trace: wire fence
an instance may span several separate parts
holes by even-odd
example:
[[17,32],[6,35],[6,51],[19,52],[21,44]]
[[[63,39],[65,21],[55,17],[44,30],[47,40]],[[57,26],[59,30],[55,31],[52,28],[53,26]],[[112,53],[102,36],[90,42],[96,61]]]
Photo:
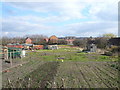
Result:
[[5,61],[9,62],[11,67],[13,66],[13,60],[18,58],[21,59],[21,64],[22,62],[22,58],[25,57],[25,54],[22,53],[22,51],[13,51],[11,52],[1,52],[0,55],[0,59],[4,62]]

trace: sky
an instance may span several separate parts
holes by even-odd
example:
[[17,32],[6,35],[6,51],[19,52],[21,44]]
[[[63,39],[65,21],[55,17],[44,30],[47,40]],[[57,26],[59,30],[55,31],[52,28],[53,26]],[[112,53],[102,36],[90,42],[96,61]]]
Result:
[[103,35],[101,34],[109,33],[118,34],[118,0],[71,0],[61,0],[58,2],[59,1],[55,1],[49,2],[51,1],[46,1],[38,2],[40,1],[34,2],[36,1],[18,2],[4,2],[4,1],[0,3],[0,8],[2,12],[0,12],[0,21],[2,24],[2,35],[5,36],[11,36],[9,37],[20,36],[36,34],[40,34],[48,36],[55,35],[59,37],[69,36],[84,37],[91,37],[89,36],[97,37]]

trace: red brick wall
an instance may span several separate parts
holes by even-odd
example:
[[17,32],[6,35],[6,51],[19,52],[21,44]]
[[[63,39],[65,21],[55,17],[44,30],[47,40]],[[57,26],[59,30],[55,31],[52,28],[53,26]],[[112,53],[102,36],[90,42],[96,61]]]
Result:
[[73,44],[73,41],[76,39],[66,39],[68,45],[69,44]]
[[32,44],[32,40],[29,38],[27,38],[25,42],[27,44]]

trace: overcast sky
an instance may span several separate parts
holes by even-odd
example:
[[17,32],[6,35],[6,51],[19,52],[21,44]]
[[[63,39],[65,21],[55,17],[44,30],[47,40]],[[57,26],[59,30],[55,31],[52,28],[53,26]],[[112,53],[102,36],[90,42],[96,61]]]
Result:
[[2,11],[0,14],[1,15],[0,22],[2,22],[2,35],[5,36],[23,36],[27,34],[41,34],[49,36],[54,35],[59,36],[57,37],[66,36],[75,36],[84,37],[95,36],[99,36],[105,33],[113,33],[117,35],[118,33],[118,0],[71,0],[63,0],[65,1],[57,2],[4,2],[0,3],[1,6],[2,4]]

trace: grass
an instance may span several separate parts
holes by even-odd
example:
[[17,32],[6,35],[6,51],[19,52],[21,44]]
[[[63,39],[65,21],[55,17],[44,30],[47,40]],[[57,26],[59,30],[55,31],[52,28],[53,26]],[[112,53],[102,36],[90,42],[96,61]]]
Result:
[[102,55],[94,53],[89,53],[79,52],[77,49],[73,48],[61,48],[57,50],[39,50],[36,52],[31,52],[28,54],[32,57],[35,57],[39,59],[39,58],[43,58],[40,60],[49,61],[56,61],[58,57],[63,57],[64,59],[64,61],[118,61],[118,57],[114,57]]

